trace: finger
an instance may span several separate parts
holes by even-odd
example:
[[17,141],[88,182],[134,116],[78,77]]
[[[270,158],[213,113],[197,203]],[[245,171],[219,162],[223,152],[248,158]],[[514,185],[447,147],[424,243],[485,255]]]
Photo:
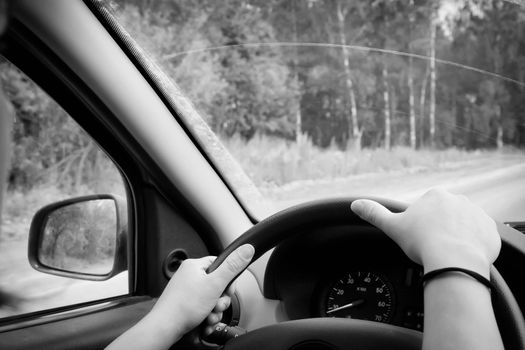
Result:
[[228,296],[222,296],[224,297],[219,298],[217,302],[215,308],[214,306],[213,312],[223,312],[229,307],[231,302],[231,298]]
[[225,290],[223,294],[230,297],[233,297],[234,294],[236,289],[236,283],[235,281],[231,283],[230,283],[226,290]]
[[207,336],[211,334],[215,331],[217,330],[218,331],[226,326],[224,323],[218,323],[218,324],[206,326],[204,330],[204,335]]
[[224,287],[234,278],[240,273],[248,266],[251,261],[255,252],[254,247],[249,244],[244,244],[232,252],[224,261],[215,271],[215,272],[211,274],[220,279],[224,286]]
[[205,337],[206,337],[213,333],[215,329],[215,327],[213,326],[206,326],[203,333]]
[[205,269],[209,267],[208,266],[217,258],[214,256],[207,256],[197,259],[195,259],[197,263]]
[[387,230],[390,220],[395,216],[392,212],[382,205],[377,202],[370,200],[363,199],[359,200],[352,201],[351,207],[352,211],[357,215],[364,220],[377,227],[384,231]]
[[206,319],[206,323],[211,326],[216,325],[222,319],[223,313],[221,312],[217,313],[214,312],[210,313]]

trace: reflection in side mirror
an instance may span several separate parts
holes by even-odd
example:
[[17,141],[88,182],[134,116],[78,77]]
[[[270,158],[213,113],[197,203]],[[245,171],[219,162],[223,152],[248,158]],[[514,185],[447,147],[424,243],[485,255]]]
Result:
[[119,215],[118,199],[109,195],[98,195],[72,199],[46,206],[37,212],[31,225],[29,248],[29,259],[33,267],[39,271],[69,277],[93,280],[104,280],[126,269],[125,250],[126,230],[120,222],[123,215]]
[[115,250],[117,227],[117,215],[114,201],[107,199],[97,199],[64,206],[50,213],[44,225],[39,250],[39,261],[48,267],[91,274],[107,274],[112,270]]

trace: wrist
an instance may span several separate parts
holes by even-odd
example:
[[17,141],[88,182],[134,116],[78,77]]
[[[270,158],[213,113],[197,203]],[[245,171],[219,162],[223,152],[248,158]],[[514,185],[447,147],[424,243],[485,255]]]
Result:
[[142,320],[143,324],[142,329],[147,336],[155,340],[156,343],[162,346],[160,348],[168,349],[183,336],[185,332],[181,328],[181,324],[178,320],[169,318],[168,314],[164,311],[153,308],[147,316]]
[[450,267],[457,267],[467,269],[476,272],[489,280],[490,274],[490,266],[491,264],[486,256],[478,249],[469,245],[459,244],[451,244],[446,246],[446,248],[442,247],[439,250],[434,247],[429,247],[422,255],[422,262],[425,273],[439,269]]
[[469,277],[488,288],[488,290],[493,290],[493,285],[488,279],[474,271],[462,268],[454,267],[449,267],[447,268],[443,268],[430,271],[424,274],[421,281],[422,281],[423,285],[430,281],[438,279],[445,275],[449,275],[453,273],[456,274],[460,273],[465,275]]

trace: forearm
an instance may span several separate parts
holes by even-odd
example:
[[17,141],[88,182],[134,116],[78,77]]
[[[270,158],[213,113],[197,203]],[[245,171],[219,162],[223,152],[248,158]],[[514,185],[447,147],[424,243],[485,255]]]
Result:
[[495,319],[488,288],[471,277],[458,272],[450,272],[439,276],[426,283],[424,291],[425,309],[425,328],[423,346],[423,350],[446,350],[450,349],[479,350],[495,350],[504,349]]
[[[490,265],[497,259],[501,246],[501,240],[495,222],[480,208],[472,204],[466,197],[454,195],[443,190],[435,189],[428,192],[401,213],[393,213],[383,206],[370,200],[360,200],[352,202],[352,210],[363,219],[375,225],[382,230],[400,246],[410,259],[424,267],[425,274],[430,272],[448,268],[459,268],[469,270],[488,279]],[[424,291],[425,327],[423,346],[425,350],[445,350],[449,349],[476,350],[503,350],[502,342],[493,312],[489,288],[474,278],[459,272],[441,272],[436,275],[427,275]]]

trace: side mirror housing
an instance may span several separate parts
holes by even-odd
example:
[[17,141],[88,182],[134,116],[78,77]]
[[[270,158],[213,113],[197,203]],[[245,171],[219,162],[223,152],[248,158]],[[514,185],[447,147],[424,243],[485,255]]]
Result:
[[125,201],[116,196],[103,194],[73,198],[48,205],[40,209],[33,218],[29,233],[28,256],[31,266],[41,272],[66,277],[87,280],[101,281],[106,280],[127,269],[127,214]]

